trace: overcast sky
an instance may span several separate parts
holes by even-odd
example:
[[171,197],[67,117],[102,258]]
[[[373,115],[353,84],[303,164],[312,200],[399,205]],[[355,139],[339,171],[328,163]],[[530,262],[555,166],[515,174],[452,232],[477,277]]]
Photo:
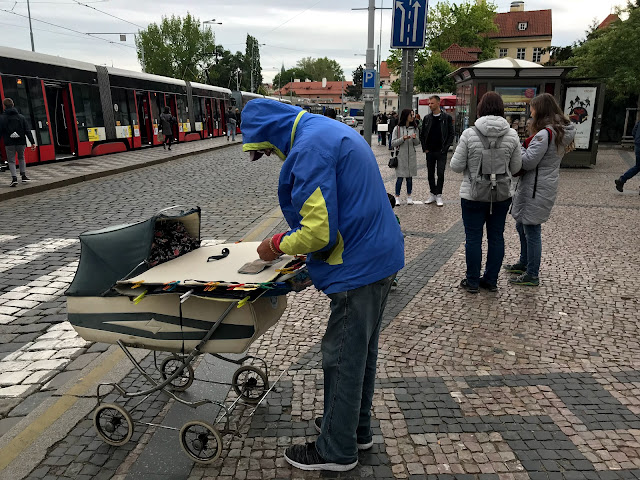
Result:
[[[223,24],[215,26],[216,41],[232,51],[243,50],[247,32],[266,45],[261,47],[261,61],[265,80],[270,81],[284,63],[286,68],[293,67],[298,59],[309,56],[334,58],[341,64],[348,79],[353,70],[364,61],[367,38],[367,12],[350,10],[368,5],[367,0],[235,0],[231,1],[191,0],[168,1],[164,0],[77,0],[82,3],[127,20],[135,25],[121,21],[70,0],[30,0],[36,51],[99,64],[105,64],[132,70],[141,70],[136,58],[132,35],[128,36],[126,43],[120,43],[117,36],[104,34],[100,37],[115,41],[117,45],[35,21],[42,20],[82,32],[134,32],[152,22],[159,22],[162,16],[185,15],[188,11],[202,20],[215,19]],[[553,9],[553,45],[564,46],[582,37],[594,17],[601,21],[623,0],[526,0],[526,10]],[[0,12],[0,45],[30,50],[28,20],[15,14],[26,15],[27,11],[26,0],[0,0],[0,10],[12,10],[16,14]],[[376,13],[376,46],[379,42],[381,24],[383,60],[388,52],[391,23],[391,10],[383,10]],[[497,0],[499,12],[509,11],[510,0]],[[377,6],[391,7],[391,0],[376,0]]]

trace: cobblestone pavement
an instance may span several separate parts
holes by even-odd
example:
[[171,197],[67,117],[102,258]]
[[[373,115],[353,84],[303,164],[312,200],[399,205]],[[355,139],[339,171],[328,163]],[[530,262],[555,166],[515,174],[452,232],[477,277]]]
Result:
[[[637,180],[629,182],[624,195],[615,192],[612,180],[627,168],[628,152],[602,148],[594,170],[562,170],[560,194],[551,220],[543,227],[543,262],[539,289],[509,287],[507,274],[500,279],[498,292],[470,296],[456,287],[464,273],[464,237],[457,194],[461,176],[447,172],[444,207],[405,204],[396,209],[406,236],[406,265],[390,298],[381,336],[378,383],[374,400],[374,448],[361,454],[358,468],[345,474],[322,474],[292,470],[281,457],[286,446],[315,438],[312,419],[323,412],[323,389],[319,344],[328,314],[328,299],[313,289],[291,295],[284,317],[248,350],[268,362],[272,382],[284,370],[286,374],[251,417],[253,408],[238,406],[231,416],[231,427],[240,427],[238,437],[228,436],[220,459],[208,467],[188,464],[168,474],[161,460],[142,473],[136,463],[157,448],[179,462],[185,460],[176,435],[156,427],[136,428],[132,440],[121,448],[103,444],[93,429],[91,415],[83,414],[27,473],[27,478],[153,478],[216,479],[386,478],[579,479],[640,478],[640,344],[638,340],[639,296],[635,279],[639,269],[640,199]],[[276,206],[277,163],[260,161],[248,167],[238,148],[203,155],[4,203],[13,207],[0,212],[0,332],[4,357],[0,364],[0,419],[0,449],[5,438],[17,435],[25,415],[58,394],[57,389],[109,353],[102,344],[85,345],[68,329],[61,293],[71,279],[78,253],[77,234],[84,230],[148,216],[160,207],[176,203],[199,204],[203,209],[203,236],[212,239],[240,239]],[[165,398],[153,394],[135,410],[134,421],[173,424],[178,414]],[[507,261],[515,260],[519,245],[512,218],[506,228]],[[386,166],[387,150],[374,146],[389,193],[396,179]],[[424,200],[428,194],[425,168],[414,181],[414,199]],[[192,419],[212,421],[216,414],[202,408],[190,413]],[[137,373],[128,372],[122,384],[129,385],[142,381]],[[285,225],[275,222],[268,229],[279,232]],[[225,401],[230,405],[236,398],[231,390]],[[139,402],[117,402],[131,408]]]
[[199,141],[185,142],[174,145],[170,152],[159,147],[151,147],[133,151],[94,157],[81,158],[68,161],[53,162],[37,165],[31,165],[27,167],[31,182],[27,184],[20,183],[17,187],[9,188],[10,178],[9,172],[0,175],[0,201],[45,191],[82,182],[155,164],[159,164],[186,156],[231,146],[231,142],[222,137]]

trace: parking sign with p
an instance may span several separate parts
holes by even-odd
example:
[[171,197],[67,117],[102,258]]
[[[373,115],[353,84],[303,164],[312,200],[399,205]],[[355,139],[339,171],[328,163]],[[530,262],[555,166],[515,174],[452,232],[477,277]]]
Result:
[[363,71],[363,88],[366,89],[374,89],[376,86],[376,72],[374,69],[368,70],[368,69]]

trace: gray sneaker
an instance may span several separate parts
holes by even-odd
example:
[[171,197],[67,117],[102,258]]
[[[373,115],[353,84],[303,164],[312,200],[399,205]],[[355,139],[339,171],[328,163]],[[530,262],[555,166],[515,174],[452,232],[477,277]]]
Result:
[[525,273],[517,277],[510,280],[510,284],[525,286],[532,286],[536,287],[539,286],[539,278]]

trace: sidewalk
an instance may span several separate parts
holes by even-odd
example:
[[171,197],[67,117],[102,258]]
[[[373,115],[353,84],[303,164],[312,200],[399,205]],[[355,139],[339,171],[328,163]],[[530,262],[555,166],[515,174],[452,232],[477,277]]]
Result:
[[[95,344],[61,373],[65,377],[0,415],[13,424],[0,439],[0,459],[16,459],[0,472],[0,479],[41,478],[51,479],[220,480],[338,478],[459,480],[615,479],[640,478],[640,352],[638,316],[640,301],[636,280],[640,265],[637,242],[640,237],[640,178],[630,181],[624,195],[615,191],[613,180],[628,168],[628,152],[603,148],[594,169],[561,169],[559,196],[550,221],[543,226],[543,259],[540,288],[511,287],[508,274],[500,276],[499,291],[472,296],[457,287],[465,272],[464,237],[458,192],[462,176],[446,171],[444,207],[404,204],[395,209],[405,235],[405,265],[389,298],[380,339],[377,386],[373,405],[374,448],[360,454],[358,468],[342,475],[294,470],[281,457],[287,445],[316,439],[312,420],[324,410],[320,344],[329,313],[327,297],[311,288],[288,297],[288,309],[278,323],[250,347],[248,353],[265,359],[271,381],[287,371],[275,389],[250,419],[253,408],[239,406],[232,415],[231,426],[247,420],[238,437],[226,436],[221,458],[209,466],[193,465],[180,449],[177,432],[136,423],[132,440],[120,448],[101,443],[92,425],[94,382],[123,380],[124,386],[140,388],[145,383],[113,346]],[[215,414],[206,408],[184,409],[156,393],[139,404],[141,399],[107,398],[132,412],[133,420],[178,429],[191,419],[212,422]],[[196,368],[196,382],[184,395],[219,399],[229,406],[237,395],[210,382],[227,381],[231,371],[209,355]],[[274,189],[279,163],[249,164],[231,160],[230,165],[247,172],[242,185],[262,200],[266,190]],[[263,205],[262,222],[243,238],[255,240],[284,229],[274,206]],[[387,166],[389,150],[373,145],[388,193],[393,191],[396,176]],[[505,263],[515,260],[520,246],[512,218],[507,219]],[[423,201],[429,193],[422,161],[412,198]],[[219,195],[190,187],[196,201]],[[146,366],[152,366],[152,356],[138,351]],[[220,192],[234,190],[224,177]],[[49,394],[39,405],[31,397]],[[206,183],[223,174],[218,169]],[[155,184],[163,185],[158,171]]]
[[80,158],[31,166],[27,166],[28,175],[32,182],[25,184],[20,183],[17,187],[8,187],[11,178],[9,172],[0,173],[0,201],[20,197],[67,186],[94,179],[104,177],[170,161],[196,154],[227,147],[241,142],[241,135],[237,135],[236,142],[227,141],[225,137],[212,138],[199,141],[185,142],[173,145],[170,152],[157,146],[115,154],[93,157]]

